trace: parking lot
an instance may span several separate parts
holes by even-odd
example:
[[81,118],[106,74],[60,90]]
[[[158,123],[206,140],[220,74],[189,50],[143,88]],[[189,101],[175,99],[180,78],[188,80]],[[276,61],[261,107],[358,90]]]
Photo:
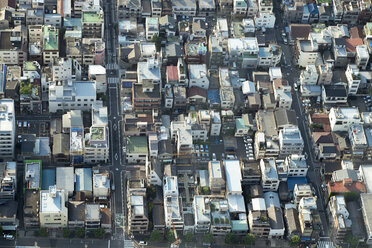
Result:
[[50,125],[49,121],[29,120],[31,121],[17,121],[16,126],[17,124],[17,135],[30,134],[36,134],[37,137],[45,137],[49,136],[49,131]]

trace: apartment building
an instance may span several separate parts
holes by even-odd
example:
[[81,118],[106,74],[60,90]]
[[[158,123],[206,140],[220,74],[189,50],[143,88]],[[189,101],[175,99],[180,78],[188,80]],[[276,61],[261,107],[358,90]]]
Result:
[[228,233],[230,233],[232,229],[229,212],[229,208],[228,201],[225,199],[218,199],[218,198],[210,201],[211,206],[215,207],[211,207],[211,234],[213,235],[220,236],[220,235],[224,236]]
[[145,185],[143,179],[136,177],[128,179],[127,185],[127,189],[128,221],[128,227],[130,232],[139,233],[145,233],[148,229],[149,220],[148,217],[148,213],[146,203],[146,190]]
[[64,189],[59,189],[55,186],[49,186],[49,190],[40,190],[40,212],[39,210],[40,225],[41,227],[52,228],[66,228],[68,223],[68,210],[66,206],[66,195]]
[[121,20],[125,18],[134,17],[140,17],[142,13],[142,2],[139,0],[118,0],[117,8],[118,14],[118,18]]
[[251,203],[248,204],[248,220],[250,232],[251,233],[256,237],[268,238],[270,231],[270,226],[268,216],[268,214],[264,198],[253,198],[251,202]]
[[260,162],[260,166],[262,177],[262,179],[261,184],[264,191],[277,191],[279,186],[279,179],[277,170],[274,159],[270,159],[266,160],[261,159]]
[[303,155],[293,154],[291,154],[285,158],[285,166],[288,173],[288,177],[306,177],[308,169],[308,167],[305,156]]
[[82,12],[81,20],[82,22],[82,37],[85,38],[104,38],[104,25],[103,14],[103,10],[96,11],[92,11],[88,10]]
[[43,62],[45,65],[47,64],[51,64],[55,61],[54,60],[59,58],[59,31],[56,27],[50,26],[44,26],[43,31],[43,38],[44,36],[43,45]]
[[203,196],[199,195],[195,195],[193,201],[193,205],[195,228],[195,233],[209,233],[210,229],[211,221],[210,213],[211,215],[211,209],[209,201],[209,199]]
[[318,73],[315,65],[313,64],[309,64],[311,65],[307,65],[305,70],[302,70],[300,76],[300,81],[301,85],[316,85],[318,81]]
[[293,195],[294,193],[294,201],[297,205],[303,197],[312,197],[314,193],[315,192],[312,192],[311,186],[307,184],[296,184],[294,188]]
[[14,158],[16,124],[15,117],[14,99],[8,99],[4,98],[0,100],[0,134],[1,138],[0,143],[0,157],[5,158]]
[[362,70],[366,70],[367,65],[370,58],[370,57],[367,46],[365,45],[360,45],[356,47],[356,51],[355,64]]
[[207,72],[207,68],[206,64],[189,64],[188,68],[189,76],[189,82],[188,86],[189,88],[193,87],[197,87],[205,89],[208,89],[209,87],[209,81]]
[[246,68],[255,69],[257,66],[259,49],[257,39],[256,37],[247,37],[243,38],[228,38],[227,50],[229,55],[230,63],[232,65],[237,64],[234,66],[241,66],[242,68]]
[[301,67],[305,68],[308,64],[315,64],[315,62],[318,57],[318,49],[312,40],[297,40],[296,45],[296,52],[297,64]]
[[146,17],[145,24],[146,39],[150,41],[151,41],[154,36],[159,36],[159,19],[156,17]]
[[352,151],[352,153],[353,157],[358,158],[363,158],[368,146],[367,138],[364,131],[363,125],[359,124],[351,124],[348,130],[349,139]]
[[351,231],[352,222],[349,218],[349,213],[346,207],[346,202],[344,196],[340,195],[336,195],[338,196],[331,196],[330,199],[328,207],[331,214],[330,223],[331,221],[331,236],[336,243],[340,244],[344,242],[345,237],[347,233]]
[[211,194],[218,195],[225,195],[226,187],[226,183],[224,177],[222,165],[220,161],[209,161],[208,165],[209,181],[209,185],[211,192]]
[[348,131],[348,130],[352,124],[363,124],[362,120],[360,118],[360,114],[358,108],[352,107],[340,107],[336,108],[332,107],[330,110],[329,116],[329,120],[332,132],[341,131]]
[[280,154],[281,156],[285,156],[293,154],[302,154],[302,153],[304,146],[304,142],[302,138],[300,130],[296,127],[285,127],[279,131],[279,138]]
[[136,164],[140,163],[141,164],[145,164],[147,160],[148,156],[148,148],[147,137],[143,136],[130,136],[126,137],[126,145],[127,149],[126,156],[128,163],[132,163]]
[[50,82],[49,91],[49,112],[66,111],[74,109],[77,109],[85,111],[89,111],[92,107],[96,100],[96,83],[89,81],[75,81],[69,80],[67,81],[62,81]]
[[320,64],[322,65],[318,65],[317,70],[319,76],[318,79],[317,84],[320,85],[327,85],[331,84],[333,75],[333,71],[331,66],[328,64]]
[[178,188],[178,182],[177,177],[173,176],[167,176],[163,178],[163,184],[164,206],[164,211],[166,227],[170,229],[174,228],[177,230],[183,230],[184,224],[184,220],[181,213],[181,207]]
[[197,7],[196,0],[185,0],[187,1],[179,0],[173,0],[172,3],[172,12],[177,15],[190,16],[195,16],[197,11]]

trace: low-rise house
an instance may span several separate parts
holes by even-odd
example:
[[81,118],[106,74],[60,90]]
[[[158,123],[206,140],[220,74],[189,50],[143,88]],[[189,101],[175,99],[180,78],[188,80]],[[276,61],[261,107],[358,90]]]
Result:
[[340,244],[344,242],[345,237],[347,233],[351,231],[352,222],[349,218],[349,213],[346,207],[346,202],[344,196],[339,195],[337,196],[332,196],[331,195],[328,207],[329,205],[329,210],[331,214],[330,222],[332,223],[332,227],[331,231],[333,239],[335,242]]
[[331,129],[333,132],[342,131],[348,131],[348,130],[352,124],[363,124],[360,118],[360,114],[358,108],[352,107],[339,107],[337,108],[332,108],[330,109],[329,118]]
[[206,64],[200,64],[202,65],[194,64],[189,64],[188,68],[189,74],[189,84],[188,86],[189,88],[194,87],[200,87],[198,88],[208,89],[209,87],[209,80],[207,76],[207,68]]
[[308,169],[308,168],[305,156],[304,155],[292,154],[285,158],[285,165],[287,169],[288,175],[290,177],[306,177]]
[[297,205],[303,197],[312,197],[314,193],[315,192],[312,192],[311,186],[307,184],[296,184],[294,188],[293,194],[294,196],[294,201]]
[[284,217],[286,225],[287,233],[287,237],[290,238],[295,235],[300,236],[301,232],[300,231],[300,226],[299,222],[298,213],[296,205],[292,204],[285,204],[284,215]]
[[323,85],[322,88],[322,98],[324,103],[327,104],[341,104],[346,105],[348,97],[346,86],[343,84],[333,84],[331,85]]
[[177,15],[195,16],[196,15],[197,7],[196,0],[181,1],[182,0],[174,0],[176,1],[172,1],[172,12]]
[[273,238],[275,237],[279,238],[284,237],[285,229],[285,227],[283,217],[283,213],[280,204],[280,202],[278,194],[274,192],[267,192],[264,194],[265,204],[267,208],[269,223],[270,225],[269,238]]

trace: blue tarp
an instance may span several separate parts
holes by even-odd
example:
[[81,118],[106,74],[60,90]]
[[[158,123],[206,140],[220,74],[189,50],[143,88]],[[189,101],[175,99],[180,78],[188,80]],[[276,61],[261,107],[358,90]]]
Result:
[[56,173],[55,169],[42,169],[42,185],[41,189],[44,190],[49,190],[49,186],[52,186],[56,184]]
[[220,98],[219,90],[215,89],[210,89],[207,91],[208,97],[208,102],[211,104],[219,104],[221,103]]
[[293,191],[296,184],[307,184],[307,180],[306,177],[288,177],[287,184],[288,182],[288,189],[289,191]]

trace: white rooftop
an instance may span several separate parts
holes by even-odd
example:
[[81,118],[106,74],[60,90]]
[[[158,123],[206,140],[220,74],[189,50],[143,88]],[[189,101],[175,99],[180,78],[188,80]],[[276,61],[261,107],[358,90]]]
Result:
[[42,190],[40,193],[40,212],[43,213],[57,213],[61,211],[62,211],[63,206],[64,202],[64,190],[62,189],[57,189],[56,186],[51,186],[50,185],[49,190]]
[[89,65],[89,75],[105,75],[106,73],[106,68],[101,65]]
[[206,64],[189,64],[189,78],[192,79],[198,79],[202,78],[207,77],[207,68]]
[[229,206],[229,212],[232,213],[244,213],[246,212],[244,198],[242,195],[228,195],[227,198]]
[[242,188],[241,183],[242,178],[240,165],[240,161],[238,160],[225,160],[225,171],[227,186],[227,190],[229,193],[233,193],[242,192]]
[[15,129],[15,120],[14,103],[13,99],[1,99],[0,102],[0,132],[9,132],[7,131],[15,132],[14,127]]
[[139,216],[143,216],[144,214],[144,197],[141,195],[131,195],[130,198],[130,202],[134,212],[134,215]]
[[252,201],[252,210],[255,211],[265,211],[267,210],[265,202],[265,199],[263,198],[253,198]]

